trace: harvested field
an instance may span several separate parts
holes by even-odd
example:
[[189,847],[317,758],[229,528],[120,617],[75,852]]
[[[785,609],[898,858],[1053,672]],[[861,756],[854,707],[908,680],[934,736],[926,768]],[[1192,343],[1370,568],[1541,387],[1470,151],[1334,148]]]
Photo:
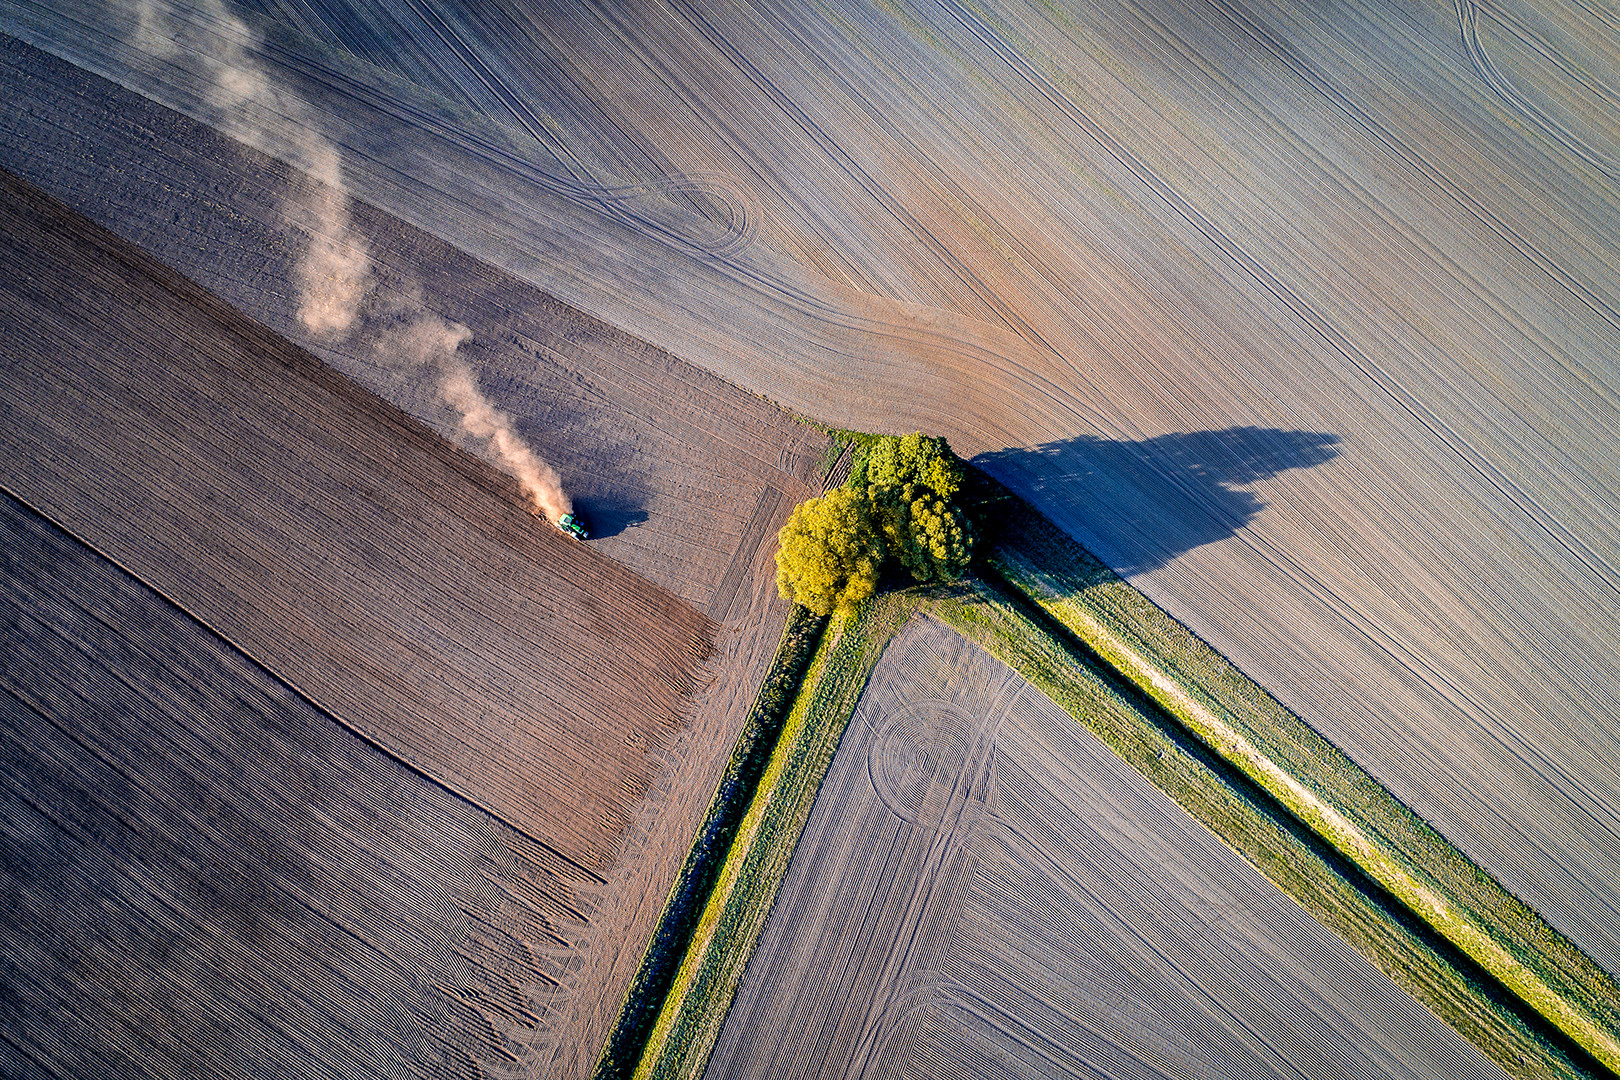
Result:
[[[968,4],[704,4],[502,3],[457,15],[369,2],[285,4],[255,4],[259,60],[310,104],[308,120],[341,149],[362,197],[616,325],[803,412],[847,427],[938,430],[1050,515],[1336,744],[1607,968],[1620,974],[1620,698],[1612,609],[1620,584],[1614,431],[1620,430],[1620,190],[1612,177],[1620,143],[1620,37],[1611,12],[1582,2],[1285,5],[1271,0],[997,5],[994,16]],[[7,31],[205,119],[208,95],[184,66],[143,57],[98,5],[11,3],[2,20]],[[176,6],[192,26],[214,18],[202,3]],[[106,136],[86,129],[81,154]]]
[[1491,1076],[1500,1071],[1276,891],[1250,867],[1012,671],[938,622],[923,619],[906,628],[879,662],[836,757],[707,1072],[711,1077],[918,1076],[1136,1076]]
[[513,1059],[507,1031],[534,1023],[532,993],[576,920],[589,872],[356,733],[124,571],[7,496],[0,495],[0,857],[3,866],[0,1074],[7,1076],[230,1077],[332,1076],[471,1077]]

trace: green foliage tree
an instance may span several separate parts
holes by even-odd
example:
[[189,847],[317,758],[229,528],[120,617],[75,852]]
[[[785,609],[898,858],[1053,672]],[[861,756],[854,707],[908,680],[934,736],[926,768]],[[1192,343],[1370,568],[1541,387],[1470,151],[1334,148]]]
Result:
[[782,595],[819,614],[849,615],[875,590],[885,557],[894,556],[919,583],[956,581],[968,569],[975,537],[967,515],[955,501],[965,478],[965,468],[944,439],[916,433],[900,437],[881,437],[867,444],[857,456],[846,486],[798,506],[779,534],[777,581]]
[[919,484],[907,484],[900,486],[873,486],[867,491],[889,552],[921,583],[936,583],[958,580],[966,570],[971,559],[974,537],[970,523],[960,507],[930,488]]
[[875,591],[886,551],[873,519],[872,504],[865,492],[840,487],[819,498],[811,499],[797,506],[779,533],[777,584],[782,596],[820,615],[850,616]]
[[964,477],[965,469],[944,438],[926,436],[919,432],[900,437],[885,437],[871,446],[866,456],[863,482],[871,488],[885,488],[917,485],[928,488],[945,500],[952,500],[960,490]]

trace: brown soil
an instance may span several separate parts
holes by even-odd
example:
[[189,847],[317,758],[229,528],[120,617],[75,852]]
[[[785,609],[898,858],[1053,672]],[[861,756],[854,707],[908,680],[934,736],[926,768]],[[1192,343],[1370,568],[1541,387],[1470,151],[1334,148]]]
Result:
[[[547,917],[540,969],[565,988],[542,993],[512,1023],[520,1053],[563,1047],[593,1057],[645,940],[767,660],[783,612],[769,592],[769,536],[813,463],[816,434],[746,395],[727,411],[724,384],[707,375],[692,379],[711,394],[688,393],[645,416],[688,461],[718,456],[713,430],[740,415],[756,422],[754,447],[739,439],[722,474],[732,489],[705,507],[710,537],[683,591],[733,626],[706,667],[716,625],[679,599],[587,546],[568,541],[526,515],[515,483],[110,234],[7,176],[0,315],[1,484],[149,583],[393,757],[454,792],[546,853],[556,866],[535,896]],[[646,410],[642,397],[667,392],[680,365],[536,297],[503,294],[507,319],[566,344],[576,364],[618,356],[617,376],[642,385],[596,416]],[[681,568],[652,539],[618,548],[679,582]],[[632,451],[623,455],[649,477],[657,464]],[[539,364],[527,374],[531,388],[545,377]],[[481,1045],[460,1052],[483,1065]]]
[[[1620,774],[1612,763],[1620,721],[1614,606],[1620,595],[1620,520],[1613,432],[1620,428],[1620,168],[1620,24],[1605,4],[1128,0],[803,4],[697,0],[626,6],[597,0],[515,0],[437,7],[370,0],[255,1],[253,59],[309,107],[305,122],[343,152],[349,185],[367,199],[658,346],[840,427],[936,430],[1023,495],[1333,742],[1601,963],[1620,974]],[[208,89],[191,69],[140,55],[117,11],[92,0],[0,3],[6,29],[176,107],[209,117]],[[67,168],[119,136],[73,120],[61,126]],[[206,37],[214,5],[176,0],[177,20]],[[682,198],[692,177],[716,194]]]
[[8,496],[0,495],[0,751],[7,766],[0,790],[0,852],[6,901],[0,910],[5,959],[0,1075],[158,1077],[418,1076],[475,1078],[490,1063],[510,1059],[506,1031],[533,1023],[532,986],[548,979],[563,932],[580,917],[569,899],[589,875],[554,851],[357,734],[131,576]]

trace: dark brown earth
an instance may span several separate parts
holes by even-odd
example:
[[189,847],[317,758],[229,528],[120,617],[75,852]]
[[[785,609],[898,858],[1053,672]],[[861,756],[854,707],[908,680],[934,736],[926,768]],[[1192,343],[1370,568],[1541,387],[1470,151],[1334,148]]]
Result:
[[[0,484],[218,633],[391,761],[440,786],[541,854],[540,884],[505,882],[498,871],[466,870],[533,901],[537,921],[507,933],[532,953],[504,991],[503,1022],[453,1044],[464,1065],[492,1066],[491,1046],[579,1067],[599,1046],[774,645],[783,609],[770,590],[768,537],[814,471],[816,433],[707,375],[686,380],[705,393],[679,393],[681,364],[531,294],[490,296],[500,275],[484,278],[486,300],[564,360],[605,370],[592,392],[622,384],[605,416],[640,416],[690,460],[726,458],[724,498],[711,499],[683,590],[730,629],[610,558],[534,524],[514,482],[126,243],[7,176],[0,268]],[[653,529],[647,542],[618,548],[678,580],[684,569]],[[509,365],[533,391],[565,363],[522,365]],[[311,968],[291,978],[315,1001],[330,991]],[[624,459],[651,476],[658,465],[631,442]],[[455,976],[426,962],[412,977],[433,984]],[[377,887],[357,865],[346,885],[364,895]],[[484,948],[472,940],[448,944],[449,956]],[[101,947],[117,954],[115,918]],[[20,1016],[9,1037],[32,1039]],[[242,963],[273,962],[250,947]],[[184,1038],[167,1052],[184,1063]],[[403,887],[444,891],[426,879]]]
[[0,861],[6,903],[0,905],[0,1076],[13,1077],[473,1076],[509,1055],[505,1030],[532,1023],[532,985],[544,981],[563,932],[580,917],[571,899],[589,872],[361,736],[127,573],[8,496],[0,496]]

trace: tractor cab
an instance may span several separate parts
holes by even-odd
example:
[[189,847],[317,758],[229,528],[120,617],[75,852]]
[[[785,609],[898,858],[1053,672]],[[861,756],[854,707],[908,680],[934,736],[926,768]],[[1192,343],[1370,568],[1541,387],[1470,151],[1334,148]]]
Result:
[[576,514],[565,514],[553,524],[558,530],[575,539],[581,541],[588,539],[588,532],[582,519]]

